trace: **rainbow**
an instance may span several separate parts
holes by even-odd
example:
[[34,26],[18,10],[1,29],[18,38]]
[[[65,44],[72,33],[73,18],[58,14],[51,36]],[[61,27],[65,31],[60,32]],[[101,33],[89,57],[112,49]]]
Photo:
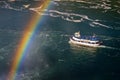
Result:
[[[19,70],[20,67],[24,61],[24,60],[26,56],[24,55],[28,54],[27,51],[29,51],[29,47],[31,42],[32,42],[34,37],[33,37],[38,26],[43,18],[43,16],[41,15],[34,15],[31,19],[28,24],[25,28],[23,32],[23,34],[21,38],[15,51],[15,54],[13,58],[14,58],[12,61],[9,73],[7,79],[8,80],[15,80],[16,79],[16,75]],[[49,0],[43,0],[42,3],[40,2],[41,7],[40,10],[43,11],[45,11],[43,10],[49,8],[49,7],[51,3],[51,1]]]

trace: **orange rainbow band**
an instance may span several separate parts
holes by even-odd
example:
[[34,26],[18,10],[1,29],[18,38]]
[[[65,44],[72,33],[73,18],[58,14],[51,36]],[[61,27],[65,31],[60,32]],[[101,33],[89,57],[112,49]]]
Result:
[[[27,53],[27,49],[30,47],[28,47],[32,40],[32,38],[35,33],[36,28],[37,28],[39,23],[41,22],[42,18],[42,16],[40,15],[36,15],[32,17],[28,24],[25,28],[23,32],[22,38],[20,40],[18,44],[18,46],[15,52],[15,55],[12,63],[10,69],[7,79],[10,80],[15,80],[16,79],[17,80],[16,77],[17,72],[20,67],[20,65],[21,67],[23,60],[24,62],[23,57],[25,58],[25,54],[29,54]],[[40,10],[42,11],[47,8],[48,8],[51,2],[50,0],[46,0],[44,1],[43,1],[41,5],[42,5],[41,9]]]

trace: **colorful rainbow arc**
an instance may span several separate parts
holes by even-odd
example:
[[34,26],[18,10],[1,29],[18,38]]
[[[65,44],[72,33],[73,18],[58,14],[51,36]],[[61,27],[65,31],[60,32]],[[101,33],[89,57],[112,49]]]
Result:
[[[10,71],[8,75],[7,80],[15,80],[16,76],[17,73],[19,69],[22,64],[22,62],[24,62],[25,55],[29,53],[26,52],[29,50],[29,46],[32,40],[33,36],[34,35],[36,30],[42,19],[42,16],[40,15],[37,15],[33,16],[31,20],[30,20],[28,24],[25,28],[23,32],[23,34],[21,40],[19,41],[17,49],[16,49],[13,61],[11,65]],[[47,8],[49,8],[49,7],[51,3],[51,1],[50,0],[46,0],[42,2],[42,6],[40,10],[42,11]]]

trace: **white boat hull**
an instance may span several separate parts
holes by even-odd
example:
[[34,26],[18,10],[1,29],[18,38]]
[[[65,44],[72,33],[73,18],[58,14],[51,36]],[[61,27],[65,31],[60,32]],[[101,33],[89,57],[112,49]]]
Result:
[[93,47],[97,47],[101,44],[92,44],[86,43],[75,41],[74,40],[70,38],[70,39],[69,43],[72,44],[80,45],[85,46]]

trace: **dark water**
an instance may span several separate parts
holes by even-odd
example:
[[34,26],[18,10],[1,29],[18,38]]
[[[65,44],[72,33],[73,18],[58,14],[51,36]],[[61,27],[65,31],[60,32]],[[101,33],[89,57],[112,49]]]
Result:
[[[21,67],[21,71],[17,73],[17,76],[15,80],[119,80],[120,78],[120,47],[119,49],[120,43],[120,11],[119,6],[120,2],[118,1],[111,1],[105,0],[103,1],[94,1],[72,2],[52,2],[51,6],[46,12],[43,16],[44,16],[44,18],[39,26],[32,43],[27,55],[26,54],[26,58]],[[1,8],[0,11],[0,66],[0,80],[5,80],[6,75],[8,74],[11,63],[11,61],[14,57],[13,56],[18,42],[21,37],[23,29],[27,24],[29,20],[34,14],[39,15],[39,11],[35,12],[27,9],[21,10],[11,9]],[[69,38],[75,31],[80,31],[82,35],[91,35],[94,33],[102,40],[105,47],[94,48],[79,46],[68,44]]]

